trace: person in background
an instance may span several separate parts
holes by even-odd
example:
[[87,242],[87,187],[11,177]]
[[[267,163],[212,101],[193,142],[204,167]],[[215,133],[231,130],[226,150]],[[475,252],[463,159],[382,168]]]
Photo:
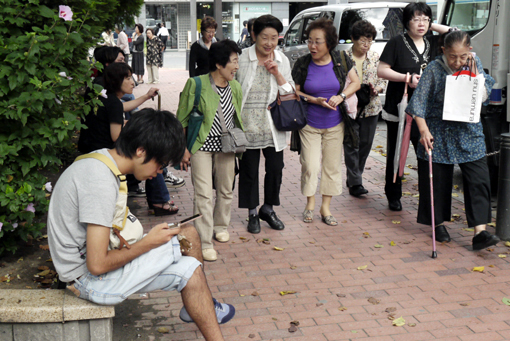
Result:
[[[201,213],[202,217],[195,221],[195,226],[201,238],[203,259],[207,261],[217,261],[217,253],[214,249],[212,241],[213,235],[218,242],[229,242],[229,233],[227,229],[230,224],[233,193],[232,185],[235,177],[235,153],[223,153],[221,141],[222,130],[218,110],[218,104],[220,104],[227,129],[238,127],[242,128],[241,115],[242,92],[240,84],[233,77],[239,67],[238,61],[241,51],[235,42],[227,39],[211,45],[209,52],[210,73],[199,77],[202,85],[200,103],[198,109],[204,116],[204,120],[200,129],[198,137],[190,151],[186,150],[181,166],[185,171],[191,164],[191,175],[194,188],[194,214]],[[194,104],[196,83],[194,78],[189,78],[185,86],[180,99],[177,117],[186,130],[188,126],[190,114]],[[216,189],[215,200],[213,193],[213,181]],[[211,86],[214,82],[217,91]]]
[[148,28],[146,33],[147,37],[147,49],[146,64],[148,72],[148,84],[154,83],[155,84],[159,83],[159,69],[162,65],[162,53],[164,50],[164,46],[162,41],[154,34],[154,29]]
[[115,46],[114,35],[111,29],[107,29],[106,31],[102,32],[102,37],[104,41],[104,46]]
[[117,45],[124,53],[124,58],[126,63],[129,63],[129,56],[130,54],[129,43],[127,35],[121,27],[120,29],[117,25],[114,32],[116,32],[118,36],[117,41]]
[[159,30],[156,34],[161,40],[163,43],[164,47],[163,51],[167,50],[166,49],[166,46],[169,35],[169,32],[164,23],[161,23],[161,26]]
[[362,84],[366,84],[370,86],[370,101],[357,116],[356,120],[352,121],[354,129],[359,138],[359,147],[355,148],[348,144],[344,144],[344,153],[345,163],[347,170],[347,185],[349,188],[349,194],[355,197],[359,197],[369,192],[364,188],[362,176],[365,168],[365,164],[371,149],[375,135],[379,114],[383,108],[379,96],[386,88],[386,81],[377,77],[377,69],[379,61],[379,56],[377,52],[369,50],[376,37],[377,33],[376,29],[371,23],[366,20],[361,20],[354,23],[351,29],[351,37],[353,44],[346,54],[353,60],[355,65],[354,69]]
[[216,42],[215,34],[218,25],[214,18],[206,16],[201,22],[201,29],[202,37],[199,39],[191,46],[189,60],[189,73],[190,77],[193,77],[206,74],[209,72],[209,63],[208,59],[209,53],[209,49],[212,43]]
[[[378,77],[388,80],[385,103],[382,113],[382,118],[386,121],[387,129],[387,148],[385,183],[385,192],[388,202],[389,209],[393,211],[402,211],[401,199],[402,193],[402,184],[399,176],[393,183],[394,173],[398,171],[393,169],[393,165],[396,147],[399,122],[398,115],[398,105],[403,97],[408,72],[412,75],[408,90],[408,99],[412,98],[413,92],[419,83],[422,72],[430,61],[434,59],[438,52],[438,37],[428,33],[430,29],[441,34],[447,32],[449,27],[433,23],[432,10],[425,2],[415,2],[405,6],[403,13],[403,21],[406,32],[390,39],[386,45],[381,55],[377,73]],[[419,132],[414,120],[411,129],[411,141],[416,151],[419,141]]]
[[[259,218],[267,222],[273,230],[283,230],[285,226],[275,213],[273,206],[280,205],[280,191],[284,161],[283,149],[287,148],[286,131],[276,131],[268,105],[276,99],[278,91],[282,96],[294,92],[289,60],[283,53],[275,49],[278,44],[278,35],[283,29],[283,25],[279,19],[271,15],[263,15],[255,20],[253,27],[255,44],[245,51],[242,55],[239,62],[239,70],[236,75],[236,79],[241,83],[243,95],[241,115],[248,142],[247,150],[243,155],[239,165],[239,207],[249,209],[248,233],[260,233],[260,223]],[[259,166],[261,151],[265,158],[264,199],[264,204],[257,213],[259,202]]]
[[243,23],[243,28],[242,30],[240,39],[241,43],[245,41],[249,34],[248,27],[247,29],[248,23],[248,22],[246,19]]
[[248,34],[243,42],[241,42],[240,47],[242,49],[247,48],[253,45],[254,44],[253,25],[254,21],[258,18],[252,18],[248,20],[247,24],[247,28]]
[[[338,43],[337,31],[331,20],[323,17],[312,22],[308,27],[306,32],[308,48],[310,53],[299,58],[293,67],[292,76],[296,84],[296,90],[299,94],[303,95],[308,103],[307,125],[299,131],[301,142],[301,193],[307,197],[307,203],[303,213],[303,221],[310,224],[313,220],[318,179],[322,164],[322,173],[319,192],[323,196],[320,211],[321,219],[326,225],[335,226],[339,223],[331,212],[330,205],[332,197],[342,194],[342,174],[341,170],[342,148],[344,137],[344,130],[353,135],[353,129],[345,129],[347,125],[351,125],[344,102],[346,98],[352,96],[361,86],[350,58],[345,58],[345,67],[340,52],[334,50]],[[345,87],[347,76],[351,79],[350,85]]]
[[132,65],[133,73],[137,75],[137,83],[144,83],[143,79],[144,71],[144,52],[143,54],[144,46],[144,38],[143,34],[144,28],[142,24],[135,24],[135,31],[132,38],[133,44],[133,48]]
[[[485,230],[487,225],[492,221],[491,206],[490,180],[482,122],[472,123],[447,121],[442,119],[446,82],[446,77],[460,70],[463,66],[468,65],[473,73],[483,75],[485,79],[483,85],[483,100],[487,101],[495,80],[485,73],[480,59],[471,53],[470,36],[465,32],[456,30],[443,35],[442,54],[429,64],[425,69],[406,111],[414,117],[421,136],[418,148],[419,195],[419,204],[417,222],[430,226],[433,213],[435,218],[435,237],[438,242],[450,242],[450,236],[443,222],[451,220],[452,186],[454,164],[458,164],[462,172],[465,197],[465,209],[468,226],[475,228],[472,243],[473,250],[480,250],[497,244],[501,239]],[[432,153],[434,213],[431,209],[430,184],[428,161],[428,150]]]

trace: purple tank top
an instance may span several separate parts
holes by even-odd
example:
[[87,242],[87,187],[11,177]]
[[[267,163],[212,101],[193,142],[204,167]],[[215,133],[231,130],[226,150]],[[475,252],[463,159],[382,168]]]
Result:
[[[308,68],[308,73],[304,85],[304,92],[315,97],[324,97],[329,101],[330,98],[338,94],[340,89],[340,84],[333,69],[333,61],[326,65],[317,65],[312,61],[311,61]],[[309,104],[308,109],[307,124],[318,129],[324,129],[331,128],[341,123],[342,119],[340,112],[340,108],[338,105],[337,110],[333,110],[314,104]]]

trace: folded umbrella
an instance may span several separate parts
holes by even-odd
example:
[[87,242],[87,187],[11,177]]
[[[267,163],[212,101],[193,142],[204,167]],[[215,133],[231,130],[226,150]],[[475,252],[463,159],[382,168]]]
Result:
[[402,144],[401,148],[399,165],[398,172],[398,176],[401,177],[403,176],[406,161],[408,154],[410,143],[411,128],[413,119],[410,115],[406,115],[406,120],[405,127],[402,139]]
[[398,170],[400,162],[400,156],[402,147],[404,130],[406,118],[407,115],[405,111],[408,103],[408,95],[407,91],[409,79],[409,73],[407,73],[406,78],[405,89],[404,94],[402,100],[398,105],[399,119],[399,125],[397,137],[397,141],[393,164],[394,174],[393,182],[395,183],[397,178]]

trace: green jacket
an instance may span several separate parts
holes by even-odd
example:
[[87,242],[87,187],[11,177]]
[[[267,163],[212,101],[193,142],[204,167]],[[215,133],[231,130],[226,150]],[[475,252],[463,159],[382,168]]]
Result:
[[[192,155],[202,147],[211,129],[218,106],[221,97],[213,90],[209,78],[209,74],[201,75],[202,86],[198,110],[205,116],[201,126],[196,141],[190,151]],[[177,118],[185,129],[188,126],[189,116],[194,104],[196,83],[193,78],[189,78],[182,92],[179,102],[177,113]],[[241,85],[235,79],[229,82],[232,93],[232,99],[236,112],[234,119],[236,126],[244,130],[241,118],[242,94]]]

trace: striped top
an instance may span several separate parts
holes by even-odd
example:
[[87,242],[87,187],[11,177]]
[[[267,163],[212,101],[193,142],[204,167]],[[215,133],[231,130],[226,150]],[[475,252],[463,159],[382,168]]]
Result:
[[[226,126],[228,130],[233,129],[235,126],[234,120],[235,108],[232,102],[232,92],[229,84],[225,87],[221,87],[217,86],[218,92],[220,96],[220,103],[225,121]],[[216,112],[211,129],[203,145],[199,150],[209,152],[221,152],[221,139],[222,129],[217,110]]]

